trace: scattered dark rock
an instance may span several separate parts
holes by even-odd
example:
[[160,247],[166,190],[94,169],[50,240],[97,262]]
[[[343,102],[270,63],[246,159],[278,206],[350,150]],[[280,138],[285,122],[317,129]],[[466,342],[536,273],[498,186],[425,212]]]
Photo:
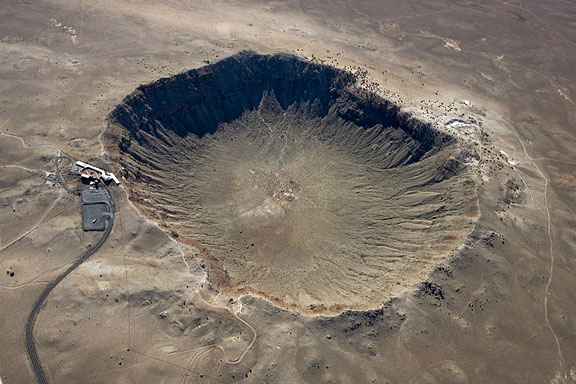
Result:
[[506,189],[505,190],[506,192],[503,201],[506,205],[523,203],[523,198],[522,191],[520,187],[517,182],[512,179],[508,179],[505,185]]
[[443,266],[438,266],[435,271],[438,273],[448,277],[452,277],[453,275],[452,271],[451,271],[447,268]]
[[419,288],[416,292],[415,296],[422,298],[426,296],[431,296],[439,300],[444,300],[445,296],[441,287],[435,283],[426,281],[426,282],[421,283]]

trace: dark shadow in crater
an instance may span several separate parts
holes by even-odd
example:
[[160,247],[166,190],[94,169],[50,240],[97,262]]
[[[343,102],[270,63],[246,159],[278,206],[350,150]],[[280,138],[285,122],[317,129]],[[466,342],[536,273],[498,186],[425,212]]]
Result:
[[[192,134],[202,137],[208,133],[214,134],[220,124],[231,122],[241,117],[243,113],[257,109],[265,92],[273,94],[284,110],[294,104],[308,104],[308,116],[324,117],[332,112],[342,119],[364,128],[370,128],[376,125],[402,128],[419,146],[412,151],[412,160],[416,161],[427,152],[448,141],[449,137],[430,128],[430,124],[420,121],[401,111],[398,106],[372,93],[352,87],[356,80],[354,74],[332,67],[306,61],[294,56],[284,54],[270,55],[261,55],[251,52],[243,52],[214,64],[140,86],[119,105],[109,116],[110,120],[126,128],[141,145],[145,139],[140,132],[146,132],[163,139],[158,133],[169,130],[182,137]],[[123,142],[125,148],[129,143]]]

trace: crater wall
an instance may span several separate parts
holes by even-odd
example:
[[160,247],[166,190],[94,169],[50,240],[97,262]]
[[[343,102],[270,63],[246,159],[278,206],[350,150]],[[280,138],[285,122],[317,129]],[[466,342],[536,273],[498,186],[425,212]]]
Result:
[[458,147],[457,140],[402,112],[399,106],[355,86],[355,77],[350,73],[288,55],[267,55],[245,52],[211,65],[139,87],[111,112],[105,140],[111,160],[123,169],[123,177],[133,200],[148,217],[160,223],[180,241],[198,248],[212,285],[231,295],[253,292],[280,305],[308,312],[336,313],[346,309],[372,309],[422,279],[456,247],[471,230],[477,214],[476,185],[468,170],[451,155]]

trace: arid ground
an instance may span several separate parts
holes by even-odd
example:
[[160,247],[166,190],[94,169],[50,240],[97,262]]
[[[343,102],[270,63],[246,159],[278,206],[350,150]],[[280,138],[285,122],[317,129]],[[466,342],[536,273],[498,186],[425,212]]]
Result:
[[[576,5],[568,1],[389,1],[281,2],[53,0],[19,2],[4,0],[0,9],[0,310],[0,380],[6,384],[37,381],[26,351],[26,319],[43,289],[97,241],[101,234],[82,231],[80,198],[47,180],[59,151],[125,176],[122,187],[110,186],[116,203],[115,223],[105,245],[54,288],[40,311],[34,327],[35,346],[50,383],[576,383],[576,191],[576,76]],[[199,165],[198,172],[177,173],[159,189],[150,177],[138,180],[120,164],[135,165],[110,143],[110,113],[139,86],[210,64],[246,50],[264,54],[284,53],[356,73],[362,86],[457,140],[458,146],[439,150],[444,162],[459,162],[470,184],[455,180],[419,191],[420,178],[438,170],[424,160],[421,170],[381,174],[373,170],[385,168],[367,157],[362,146],[349,157],[339,146],[294,145],[288,148],[303,155],[286,160],[285,173],[253,165],[283,148],[277,139],[261,143],[238,127],[247,123],[257,132],[283,126],[270,111],[280,108],[274,101],[210,136],[203,162],[190,157],[173,157],[185,166]],[[255,222],[277,219],[310,196],[309,202],[345,202],[334,221],[304,206],[277,238],[265,237]],[[253,248],[265,255],[288,252],[265,265],[220,257],[231,283],[218,286],[217,266],[206,254],[234,250],[247,257]],[[386,254],[411,261],[387,274],[378,262],[386,233],[392,239]],[[396,209],[389,230],[366,233],[361,225]],[[248,218],[244,222],[227,222],[219,206],[229,201],[242,201],[236,212]],[[432,206],[456,213],[422,218],[398,207],[424,211]],[[386,188],[384,204],[401,195],[398,205],[375,205],[372,187]],[[316,190],[305,190],[310,185],[329,186],[341,198],[333,201]],[[256,187],[271,194],[257,200],[241,191]],[[210,215],[204,216],[193,210],[198,195]],[[176,187],[193,179],[188,200]],[[315,231],[328,235],[314,242],[301,242]],[[254,229],[253,237],[230,235],[241,228]],[[240,140],[225,145],[221,136],[230,132]],[[366,200],[346,195],[350,190],[365,192]],[[305,136],[314,130],[305,124],[297,124]],[[285,133],[296,143],[300,130]],[[160,208],[177,212],[163,218]],[[293,232],[304,224],[314,231]],[[348,228],[341,236],[334,223]],[[403,188],[402,176],[414,183]],[[297,242],[303,252],[291,253]]]

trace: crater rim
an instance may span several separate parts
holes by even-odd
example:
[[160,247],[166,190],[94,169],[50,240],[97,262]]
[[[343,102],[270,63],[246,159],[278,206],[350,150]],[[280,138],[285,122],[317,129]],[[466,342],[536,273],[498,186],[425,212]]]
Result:
[[[249,51],[237,54],[214,63],[167,78],[163,78],[137,88],[126,97],[108,116],[108,128],[103,138],[112,162],[122,167],[126,185],[132,200],[144,216],[158,223],[177,241],[199,249],[199,260],[207,264],[209,280],[213,286],[227,294],[237,297],[247,293],[261,297],[280,307],[296,310],[303,313],[329,315],[342,313],[347,310],[367,310],[379,308],[387,301],[406,289],[422,281],[435,267],[448,259],[449,254],[457,248],[473,229],[473,225],[478,215],[478,202],[475,185],[466,190],[474,190],[474,197],[465,208],[469,211],[463,214],[467,223],[465,232],[459,231],[457,238],[443,251],[443,256],[429,264],[425,272],[408,284],[400,284],[400,289],[390,294],[382,290],[382,300],[348,306],[343,303],[333,303],[328,307],[321,302],[303,305],[296,300],[288,300],[247,284],[239,287],[226,282],[226,268],[216,256],[209,254],[214,252],[197,240],[184,236],[167,223],[143,201],[139,190],[142,186],[132,165],[122,159],[134,142],[138,141],[137,132],[151,120],[151,115],[140,116],[137,106],[144,94],[170,85],[174,82],[196,80],[212,75],[229,64],[236,62],[243,64],[251,60],[269,60],[273,59],[294,61],[308,71],[331,70],[333,74],[328,85],[333,86],[335,82],[341,82],[333,89],[329,88],[327,99],[310,97],[302,99],[307,103],[307,113],[312,109],[321,117],[333,112],[334,103],[341,103],[343,98],[352,99],[353,106],[351,111],[338,110],[338,117],[344,116],[353,120],[356,125],[369,129],[378,124],[378,118],[391,118],[407,136],[416,142],[410,161],[400,161],[395,167],[407,167],[437,155],[445,149],[458,144],[457,139],[445,132],[439,130],[430,123],[415,118],[409,113],[402,111],[400,106],[371,92],[369,83],[359,84],[366,80],[349,72],[323,64],[311,62],[289,54],[262,55]],[[162,123],[149,125],[146,134],[164,142],[174,143],[177,137],[184,139],[190,135],[196,136],[199,143],[206,137],[213,137],[221,126],[240,119],[240,115],[203,128],[198,131],[158,133]],[[127,121],[118,113],[129,104],[134,116],[143,117],[138,128],[127,137],[122,130],[129,130]],[[440,177],[462,177],[473,184],[472,178],[466,177],[467,171],[448,159],[441,165],[448,174]],[[284,113],[293,105],[279,100],[283,96],[273,93]],[[140,165],[153,166],[149,159],[139,158]],[[260,104],[252,103],[253,110],[260,108]],[[216,279],[210,277],[218,274],[224,276]],[[367,109],[376,116],[368,116]],[[445,169],[456,166],[455,170]],[[302,80],[296,76],[294,81]],[[136,153],[132,153],[132,162]],[[203,95],[192,95],[199,98]]]

